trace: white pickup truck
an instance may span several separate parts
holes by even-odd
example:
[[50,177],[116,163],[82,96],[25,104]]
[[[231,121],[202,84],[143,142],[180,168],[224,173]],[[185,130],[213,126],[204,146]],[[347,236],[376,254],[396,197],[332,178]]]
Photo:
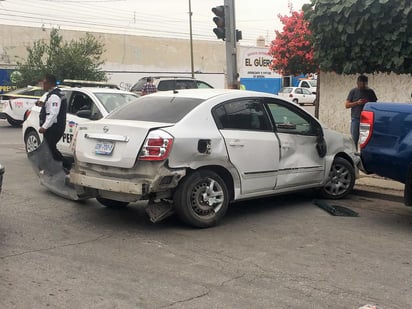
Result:
[[306,79],[304,80],[300,80],[297,86],[298,87],[306,88],[314,94],[316,94],[317,90],[317,80],[315,79]]

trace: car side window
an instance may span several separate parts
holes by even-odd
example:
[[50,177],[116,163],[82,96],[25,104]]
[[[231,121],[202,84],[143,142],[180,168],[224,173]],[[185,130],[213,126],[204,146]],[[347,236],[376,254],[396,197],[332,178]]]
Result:
[[176,89],[194,89],[195,87],[195,82],[192,80],[176,80]]
[[91,119],[98,119],[102,117],[102,116],[99,110],[92,100],[89,96],[81,92],[75,91],[73,91],[70,97],[68,107],[68,112],[71,114],[75,115],[80,111],[91,111]]
[[296,94],[302,94],[302,89],[301,88],[297,88],[295,91]]
[[161,91],[174,90],[176,88],[175,85],[175,80],[161,80],[158,85],[157,88],[160,92]]
[[262,131],[270,131],[272,130],[269,118],[262,103],[256,99],[246,99],[242,100],[235,100],[224,103],[215,108],[212,112],[217,125],[220,129],[237,130]]
[[267,105],[273,120],[275,124],[276,131],[282,133],[286,133],[308,135],[316,135],[316,126],[314,122],[310,117],[299,110],[293,107],[288,104],[282,102],[270,101]]
[[197,85],[197,88],[204,89],[211,89],[212,87],[208,84],[204,82],[200,81],[196,81]]
[[302,89],[303,94],[307,95],[311,95],[312,94],[309,90],[305,89]]
[[309,88],[310,87],[308,83],[305,81],[303,83],[302,81],[301,87]]

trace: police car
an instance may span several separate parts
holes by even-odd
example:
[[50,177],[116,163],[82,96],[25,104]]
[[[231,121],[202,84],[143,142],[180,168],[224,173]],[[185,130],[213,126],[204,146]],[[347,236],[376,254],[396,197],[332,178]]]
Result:
[[[66,97],[68,105],[67,107],[66,128],[63,136],[57,145],[57,147],[65,157],[74,157],[70,145],[73,138],[73,134],[78,124],[93,120],[97,120],[105,116],[118,107],[135,100],[138,96],[130,92],[120,90],[111,88],[95,87],[65,87],[61,88]],[[30,152],[36,149],[42,141],[43,135],[39,133],[39,116],[41,108],[38,106],[34,106],[26,113],[26,119],[23,124],[23,128],[22,132],[25,145],[26,152]]]
[[11,126],[19,126],[23,123],[25,114],[27,110],[34,106],[35,104],[44,93],[45,92],[41,87],[33,86],[28,86],[28,87],[17,89],[1,95],[0,106],[0,119],[6,119]]

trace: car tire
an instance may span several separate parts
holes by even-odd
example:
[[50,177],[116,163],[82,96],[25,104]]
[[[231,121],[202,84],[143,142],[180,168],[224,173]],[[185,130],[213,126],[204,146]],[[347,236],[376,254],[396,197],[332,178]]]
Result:
[[22,125],[23,121],[16,120],[7,115],[6,114],[6,118],[9,124],[14,127],[20,127]]
[[340,157],[336,157],[333,162],[331,168],[327,182],[321,190],[321,194],[323,198],[330,199],[339,199],[343,198],[349,194],[352,190],[354,186],[356,176],[354,168],[351,163],[347,160]]
[[207,170],[199,170],[190,174],[183,179],[175,192],[174,199],[175,210],[179,218],[185,223],[193,227],[204,228],[215,226],[223,218],[227,211],[229,202],[229,196],[227,186],[221,177],[215,172]]
[[34,130],[30,130],[29,132],[25,134],[24,143],[25,141],[25,147],[26,153],[29,153],[33,151],[39,147],[41,143],[40,138],[36,131]]
[[412,206],[412,167],[409,167],[404,187],[404,204],[407,206]]
[[298,99],[293,99],[292,102],[296,104],[298,104]]
[[96,197],[96,200],[101,204],[106,207],[111,208],[121,208],[126,207],[129,203],[130,202],[126,202],[109,199],[104,198],[100,197]]

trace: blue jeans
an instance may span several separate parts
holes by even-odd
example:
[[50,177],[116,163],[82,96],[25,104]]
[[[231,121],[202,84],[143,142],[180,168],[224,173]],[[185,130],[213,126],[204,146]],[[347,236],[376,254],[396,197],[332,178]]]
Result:
[[356,148],[356,150],[358,150],[359,134],[360,122],[360,118],[352,118],[351,121],[351,132],[352,138],[355,144]]

